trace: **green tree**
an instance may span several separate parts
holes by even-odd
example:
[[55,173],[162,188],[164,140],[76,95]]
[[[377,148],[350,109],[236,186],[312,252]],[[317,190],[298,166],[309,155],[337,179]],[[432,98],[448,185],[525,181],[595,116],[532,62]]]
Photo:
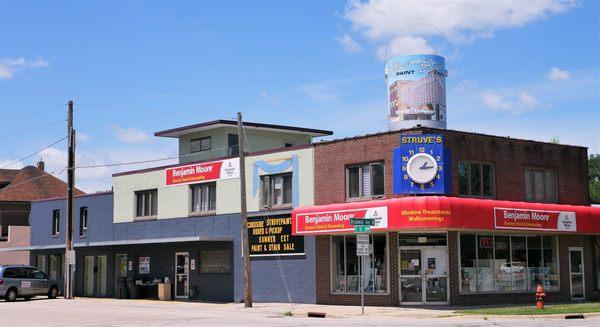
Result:
[[600,204],[600,154],[593,154],[589,156],[588,165],[589,163],[589,174],[590,180],[589,185],[591,202],[596,204]]

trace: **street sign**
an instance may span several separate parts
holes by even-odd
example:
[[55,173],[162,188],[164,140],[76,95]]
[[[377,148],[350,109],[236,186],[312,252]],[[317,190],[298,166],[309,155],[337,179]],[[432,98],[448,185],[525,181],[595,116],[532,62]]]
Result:
[[371,226],[367,225],[355,225],[354,228],[355,233],[365,233],[370,232],[371,228]]
[[357,256],[369,256],[370,254],[369,234],[359,234],[357,235],[356,236],[356,242]]
[[363,225],[374,226],[375,224],[375,220],[371,218],[350,218],[350,224],[355,226],[359,225]]
[[68,265],[75,265],[76,261],[75,251],[73,250],[68,250],[66,254]]

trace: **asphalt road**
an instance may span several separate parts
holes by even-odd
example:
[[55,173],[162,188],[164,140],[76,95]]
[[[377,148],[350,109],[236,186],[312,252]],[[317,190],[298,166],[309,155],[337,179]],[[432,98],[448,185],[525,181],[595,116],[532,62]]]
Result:
[[[526,326],[600,326],[600,316],[590,316],[582,320],[567,320],[557,316],[543,318],[523,317],[501,317],[457,316],[449,310],[437,310],[386,308],[367,308],[368,315],[364,316],[359,315],[356,307],[326,306],[311,306],[295,305],[295,317],[287,317],[282,314],[290,308],[284,304],[256,304],[255,308],[245,309],[241,304],[217,304],[178,302],[166,302],[134,300],[96,299],[78,299],[69,301],[61,299],[51,300],[40,298],[29,301],[19,301],[11,303],[0,302],[0,326],[262,326],[404,326],[417,327],[436,326],[505,326],[509,327]],[[329,314],[327,318],[307,318],[305,312],[318,310]]]

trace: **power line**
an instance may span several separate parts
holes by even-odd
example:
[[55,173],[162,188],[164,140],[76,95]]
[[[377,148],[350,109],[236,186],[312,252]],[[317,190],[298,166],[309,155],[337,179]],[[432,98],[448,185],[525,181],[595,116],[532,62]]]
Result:
[[10,163],[9,164],[2,167],[0,167],[0,169],[4,169],[16,163],[20,162],[33,156],[53,146],[66,139],[67,137],[65,136],[51,144],[29,155],[25,157]]
[[157,114],[161,114],[181,116],[191,116],[198,117],[198,114],[183,112],[164,111],[149,109],[137,108],[133,108],[117,106],[102,105],[90,104],[82,104],[78,103],[78,106],[97,108],[112,109],[119,110],[132,111],[150,113]]
[[10,184],[4,188],[0,189],[0,193],[8,189],[27,183],[36,180],[53,175],[58,174],[60,174],[67,170],[66,166],[65,168],[59,169],[49,173],[44,173],[43,175],[27,180],[21,182],[16,184]]
[[21,118],[24,117],[34,115],[34,114],[42,112],[47,111],[63,106],[62,104],[60,105],[56,105],[42,109],[37,110],[29,112],[16,115],[2,118],[3,121]]
[[8,134],[0,135],[0,138],[12,136],[22,134],[29,132],[34,131],[41,129],[59,124],[64,123],[65,121],[63,118],[62,120],[51,123],[44,125],[38,126],[34,128],[19,131],[10,133]]

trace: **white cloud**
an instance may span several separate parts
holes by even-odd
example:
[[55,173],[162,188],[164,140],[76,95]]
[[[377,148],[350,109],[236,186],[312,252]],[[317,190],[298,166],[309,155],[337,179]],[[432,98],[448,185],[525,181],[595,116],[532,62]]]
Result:
[[341,45],[346,52],[350,53],[354,53],[362,51],[362,46],[353,39],[350,35],[346,34],[345,34],[341,37],[337,38],[337,40]]
[[280,96],[271,94],[270,93],[266,91],[262,91],[260,94],[260,96],[261,100],[271,106],[275,106],[279,104],[280,102]]
[[508,112],[512,115],[520,115],[531,111],[547,109],[551,107],[549,104],[544,103],[531,93],[524,90],[508,91],[504,92],[501,94],[495,91],[489,90],[485,90],[480,95],[484,105],[492,109]]
[[546,77],[548,80],[555,81],[567,80],[571,79],[571,76],[569,72],[562,70],[557,67],[552,67],[550,71],[547,73]]
[[327,82],[322,82],[320,83],[306,84],[299,87],[300,90],[306,94],[306,95],[314,100],[323,102],[332,101],[338,99],[340,95],[338,91],[334,89],[333,83]]
[[6,79],[4,80],[12,79],[16,73],[23,69],[28,68],[34,68],[45,67],[49,66],[49,62],[43,59],[28,60],[23,57],[13,58],[4,57],[6,58],[0,58],[0,79]]
[[388,56],[425,51],[426,52],[438,51],[437,47],[433,45],[432,40],[446,37],[453,44],[469,43],[479,38],[488,38],[493,37],[494,32],[501,29],[520,27],[532,22],[544,19],[571,9],[580,3],[575,0],[567,0],[529,1],[525,3],[521,0],[491,1],[433,1],[429,0],[415,1],[399,1],[371,0],[366,2],[360,1],[352,1],[344,13],[344,17],[352,23],[354,30],[360,33],[371,42],[375,42],[379,47],[377,53],[379,57],[388,49]]
[[131,127],[123,128],[115,125],[111,125],[114,134],[120,141],[131,144],[137,144],[146,142],[150,141],[150,137],[140,129]]
[[20,161],[16,162],[15,163],[16,159],[0,159],[0,169],[20,169],[24,167],[24,164]]
[[503,97],[497,93],[491,90],[486,90],[481,94],[481,98],[484,104],[488,107],[493,109],[504,110],[508,109],[509,107],[508,103],[506,103]]
[[78,132],[77,131],[76,137],[78,142],[85,142],[90,140],[90,136],[86,134]]

